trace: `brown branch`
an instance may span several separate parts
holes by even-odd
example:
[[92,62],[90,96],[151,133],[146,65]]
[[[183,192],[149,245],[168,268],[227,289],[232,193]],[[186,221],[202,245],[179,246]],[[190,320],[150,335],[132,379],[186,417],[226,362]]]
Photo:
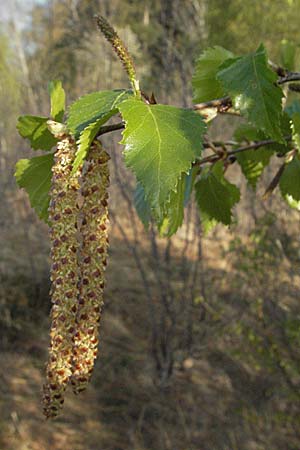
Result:
[[120,123],[104,126],[102,126],[99,131],[97,135],[97,137],[98,137],[104,134],[114,131],[122,129],[126,128],[125,127],[125,123],[123,122],[118,122]]
[[203,144],[205,148],[210,148],[210,146],[211,142],[214,146],[215,147],[220,147],[224,148],[227,146],[236,146],[240,143],[239,142],[231,140],[223,141],[208,141],[208,140]]
[[193,105],[193,107],[191,109],[198,111],[208,108],[216,108],[220,109],[227,108],[227,109],[232,106],[232,102],[230,98],[231,97],[225,97],[201,103],[200,103]]
[[288,72],[287,74],[279,79],[277,83],[280,85],[286,83],[296,81],[300,81],[300,72]]
[[[255,142],[246,146],[233,150],[227,153],[228,156],[237,154],[238,153],[243,152],[247,150],[251,150],[251,149],[255,150],[263,146],[267,146],[275,144],[278,144],[278,141],[270,139],[266,140],[264,140],[257,142]],[[287,141],[289,141],[293,138],[291,136],[287,136],[283,138]]]
[[[225,154],[227,159],[229,157],[248,150],[255,150],[261,148],[259,147],[269,146],[274,144],[278,144],[278,141],[273,140],[271,139],[267,139],[269,140],[264,140],[247,145],[228,152]],[[224,159],[224,153],[217,155],[216,154],[210,155],[194,163],[195,166],[200,166],[207,163],[214,163],[222,159]],[[291,140],[292,136],[287,136],[283,138],[287,141],[287,142]],[[210,148],[207,146],[210,144],[205,144],[206,148]],[[230,145],[234,145],[233,143]],[[214,145],[216,145],[215,142]]]
[[263,200],[267,200],[273,192],[277,186],[284,171],[286,165],[285,161],[280,167],[274,177],[271,181],[264,194],[263,195]]

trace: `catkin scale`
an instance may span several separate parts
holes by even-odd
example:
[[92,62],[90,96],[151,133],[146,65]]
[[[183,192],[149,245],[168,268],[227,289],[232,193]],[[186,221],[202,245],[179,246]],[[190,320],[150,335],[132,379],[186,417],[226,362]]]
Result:
[[79,294],[78,307],[74,337],[72,382],[73,390],[76,394],[85,389],[93,371],[94,361],[97,355],[99,326],[101,310],[103,303],[103,294],[108,243],[107,232],[108,211],[107,207],[108,203],[109,170],[108,165],[109,157],[97,140],[92,145],[82,171],[81,184],[81,192],[84,199],[80,213],[80,227],[81,245],[79,262],[80,266]]
[[75,320],[78,307],[78,270],[77,254],[79,246],[76,228],[77,219],[78,174],[71,176],[72,166],[76,151],[76,144],[72,137],[67,135],[61,135],[55,155],[55,160],[52,170],[52,184],[50,193],[49,220],[51,224],[50,236],[51,244],[51,257],[52,261],[51,272],[51,295],[52,301],[49,358],[46,371],[47,380],[43,388],[43,409],[46,417],[56,417],[64,401],[64,393],[72,372],[73,350],[73,335],[75,328]]

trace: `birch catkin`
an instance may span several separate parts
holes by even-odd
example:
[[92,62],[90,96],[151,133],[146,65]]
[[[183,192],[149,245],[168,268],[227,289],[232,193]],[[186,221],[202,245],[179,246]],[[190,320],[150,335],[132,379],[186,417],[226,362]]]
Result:
[[51,271],[51,291],[52,301],[49,358],[46,371],[47,379],[44,388],[43,403],[44,413],[47,418],[57,416],[64,402],[64,395],[67,385],[71,380],[75,394],[81,392],[90,380],[98,347],[98,332],[101,309],[103,302],[104,276],[106,264],[108,242],[107,233],[109,172],[108,163],[109,157],[98,141],[94,141],[82,169],[72,176],[72,167],[77,150],[75,141],[67,132],[63,125],[51,121],[48,128],[59,140],[52,170],[52,182],[50,194],[51,199],[49,209],[52,266]]
[[64,392],[71,377],[73,353],[73,337],[75,329],[75,321],[78,304],[78,271],[77,254],[79,246],[76,233],[77,221],[77,215],[78,175],[71,178],[72,165],[76,151],[76,144],[73,138],[56,130],[52,130],[55,135],[60,138],[55,155],[55,162],[52,169],[52,184],[50,195],[49,219],[51,224],[50,236],[51,240],[51,257],[52,261],[51,274],[52,285],[51,290],[52,302],[49,359],[46,371],[47,378],[44,388],[43,403],[44,413],[47,418],[56,416],[61,408],[64,401]]
[[80,268],[81,276],[79,284],[79,306],[76,319],[76,331],[74,335],[73,362],[73,368],[72,383],[74,392],[78,393],[86,388],[92,373],[95,359],[97,355],[99,326],[103,295],[107,257],[108,239],[107,235],[108,205],[109,170],[108,165],[109,156],[103,149],[98,141],[94,141],[83,167],[81,182],[81,190],[84,201],[81,209],[80,232],[81,237]]

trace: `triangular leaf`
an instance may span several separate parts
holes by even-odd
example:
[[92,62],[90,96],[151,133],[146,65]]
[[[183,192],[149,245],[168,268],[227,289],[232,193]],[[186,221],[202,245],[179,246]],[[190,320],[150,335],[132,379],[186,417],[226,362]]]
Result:
[[195,159],[201,155],[203,136],[205,129],[205,125],[201,117],[193,111],[165,105],[149,105],[137,99],[128,99],[118,106],[126,123],[122,142],[125,146],[125,160],[128,167],[132,169],[138,180],[143,186],[145,190],[145,198],[158,217],[162,217],[162,208],[170,198],[171,191],[176,189],[178,180],[183,172],[187,173]]
[[247,55],[237,60],[227,68],[223,68],[218,74],[217,77],[223,85],[227,93],[233,100],[234,107],[249,119],[249,121],[262,130],[269,136],[277,140],[282,141],[280,122],[282,108],[281,101],[283,95],[282,91],[276,84],[277,76],[268,66],[266,52],[262,44],[256,52]]
[[217,162],[211,170],[207,170],[202,173],[199,180],[195,185],[196,195],[196,200],[201,213],[204,213],[207,219],[211,220],[213,219],[226,225],[232,224],[232,208],[240,200],[240,194],[239,189],[224,178],[222,162]]
[[39,150],[37,149],[48,151],[56,145],[57,141],[50,132],[47,126],[48,117],[33,116],[29,115],[25,115],[18,118],[17,127],[20,135],[24,138],[29,139],[32,149]]
[[300,210],[300,161],[298,157],[294,157],[294,158],[291,162],[287,164],[282,175],[281,176],[279,184],[280,190],[283,197],[291,207]]
[[60,123],[63,119],[64,114],[65,110],[65,92],[62,86],[62,85],[61,81],[57,80],[55,80],[50,82],[48,87],[50,96],[51,110],[51,115],[52,119]]
[[51,185],[51,180],[52,174],[51,169],[54,162],[54,154],[47,154],[40,156],[34,157],[30,159],[22,159],[17,162],[15,176],[18,184],[20,188],[24,188],[28,193],[31,205],[35,210],[38,216],[47,223],[48,217],[48,208],[50,199],[49,192]]
[[214,99],[219,98],[224,96],[224,89],[221,84],[216,78],[220,65],[226,60],[233,57],[232,53],[222,47],[216,46],[217,47],[208,48],[198,59],[192,81],[193,91],[193,99],[195,103],[199,102],[203,102]]
[[72,174],[74,174],[80,166],[85,158],[88,152],[90,147],[96,136],[103,122],[102,123],[102,118],[95,122],[92,123],[81,132],[80,137],[78,143],[78,151],[77,149],[75,160],[74,159]]
[[100,91],[91,93],[80,98],[71,105],[69,111],[67,125],[72,134],[77,138],[84,129],[92,123],[98,122],[102,124],[106,122],[107,120],[118,112],[118,104],[132,95],[132,91],[126,90],[111,90],[107,91]]

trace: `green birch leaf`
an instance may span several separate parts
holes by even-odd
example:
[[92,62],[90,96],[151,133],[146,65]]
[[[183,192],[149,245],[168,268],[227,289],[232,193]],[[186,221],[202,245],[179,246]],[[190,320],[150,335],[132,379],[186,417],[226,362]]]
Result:
[[16,167],[15,176],[18,186],[25,189],[28,193],[31,205],[35,210],[38,216],[47,223],[48,217],[48,210],[50,198],[49,194],[51,183],[52,174],[51,169],[54,162],[54,154],[48,154],[40,156],[34,157],[30,159],[22,159],[17,162]]
[[300,150],[300,112],[295,112],[292,117],[292,126],[293,138],[293,142],[295,143],[298,150],[299,152]]
[[[288,114],[286,111],[282,111],[281,122],[281,133],[285,138],[286,139],[292,135],[293,128],[292,127],[292,123]],[[285,140],[283,144],[278,142],[274,145],[274,150],[275,148],[276,152],[284,154],[291,150],[289,140]]]
[[258,129],[252,125],[247,123],[243,123],[238,126],[234,132],[234,139],[240,143],[244,141],[247,143],[268,139],[264,132]]
[[[170,237],[171,235],[175,234],[179,227],[182,225],[184,217],[184,209],[190,197],[193,187],[196,175],[196,171],[193,167],[187,176],[184,173],[178,183],[176,191],[172,191],[171,193],[169,202],[164,207],[164,218],[157,224],[161,235]],[[146,229],[148,228],[151,218],[151,209],[145,198],[145,190],[139,182],[134,193],[134,204],[139,217]]]
[[54,80],[49,83],[48,88],[50,96],[51,110],[51,116],[54,121],[60,122],[63,120],[65,109],[65,92],[62,86],[62,82],[58,80]]
[[165,237],[170,237],[177,232],[178,228],[182,225],[184,217],[184,202],[186,185],[186,181],[187,175],[183,173],[177,184],[176,191],[171,191],[170,199],[164,209],[164,217],[162,221],[159,225],[159,230],[161,235]]
[[188,203],[190,199],[194,186],[195,181],[198,173],[199,168],[195,166],[196,167],[192,167],[188,174],[185,178],[185,184],[184,201],[184,205],[185,207]]
[[216,46],[217,47],[208,48],[199,58],[196,64],[195,72],[192,79],[193,93],[193,100],[195,103],[207,101],[223,97],[225,93],[224,89],[216,76],[221,65],[224,61],[232,58],[233,54],[222,47]]
[[282,196],[291,207],[300,210],[300,161],[298,156],[295,156],[291,162],[287,164],[282,175],[281,176],[279,184],[280,190]]
[[78,143],[78,148],[75,159],[73,165],[72,174],[74,174],[81,165],[85,158],[89,150],[91,145],[95,138],[102,124],[102,117],[97,121],[92,123],[88,126],[81,132],[80,137]]
[[120,102],[133,95],[131,90],[110,90],[108,91],[100,91],[91,93],[80,98],[71,105],[68,114],[67,125],[72,134],[77,138],[78,138],[81,132],[92,123],[104,124],[109,118],[118,113],[118,106]]
[[232,222],[232,208],[240,200],[240,193],[237,187],[226,180],[223,173],[223,166],[222,162],[217,162],[211,170],[208,169],[201,174],[199,181],[195,184],[196,199],[200,212],[200,218],[203,214],[209,221],[214,220],[229,226]]
[[134,193],[134,205],[136,209],[138,215],[145,228],[148,229],[151,218],[151,210],[149,204],[146,202],[145,197],[145,192],[143,186],[139,183],[138,182]]
[[29,115],[25,115],[18,118],[17,127],[19,134],[24,138],[28,139],[33,150],[42,150],[49,151],[56,145],[57,141],[50,132],[47,125],[48,117],[42,117]]
[[179,179],[182,173],[188,173],[195,159],[201,155],[203,136],[205,129],[205,125],[201,117],[193,111],[165,105],[149,105],[137,99],[132,98],[125,101],[118,106],[126,124],[122,141],[125,146],[124,154],[126,164],[135,174],[145,191],[145,199],[149,204],[153,212],[158,218],[162,218],[163,206],[169,201],[171,192],[175,190]]
[[[281,143],[275,142],[271,145],[267,145],[254,150],[254,149],[242,152],[236,155],[237,160],[245,177],[252,188],[255,189],[258,181],[262,174],[265,168],[269,163],[272,156],[276,153],[284,154],[290,150],[288,143],[283,144]],[[264,132],[249,124],[242,124],[235,130],[234,137],[239,144],[237,148],[241,146],[246,145],[252,142],[257,142],[269,139]],[[287,113],[285,111],[281,118],[281,131],[283,136],[287,136],[291,134],[291,129],[290,120]]]
[[237,154],[237,161],[241,167],[242,171],[248,182],[250,186],[254,189],[256,189],[257,182],[261,176],[265,168],[269,164],[271,156],[275,151],[270,148],[266,147],[262,147],[255,150],[250,150]]
[[277,76],[268,66],[267,57],[265,49],[262,44],[256,51],[240,58],[234,62],[229,67],[221,69],[216,77],[222,84],[226,92],[232,99],[235,108],[248,118],[248,120],[275,140],[282,142],[281,126],[280,125],[282,109],[282,102],[283,92],[276,84]]
[[217,226],[218,222],[217,220],[210,217],[209,215],[202,211],[200,211],[200,216],[202,231],[205,237],[213,228],[214,228]]

